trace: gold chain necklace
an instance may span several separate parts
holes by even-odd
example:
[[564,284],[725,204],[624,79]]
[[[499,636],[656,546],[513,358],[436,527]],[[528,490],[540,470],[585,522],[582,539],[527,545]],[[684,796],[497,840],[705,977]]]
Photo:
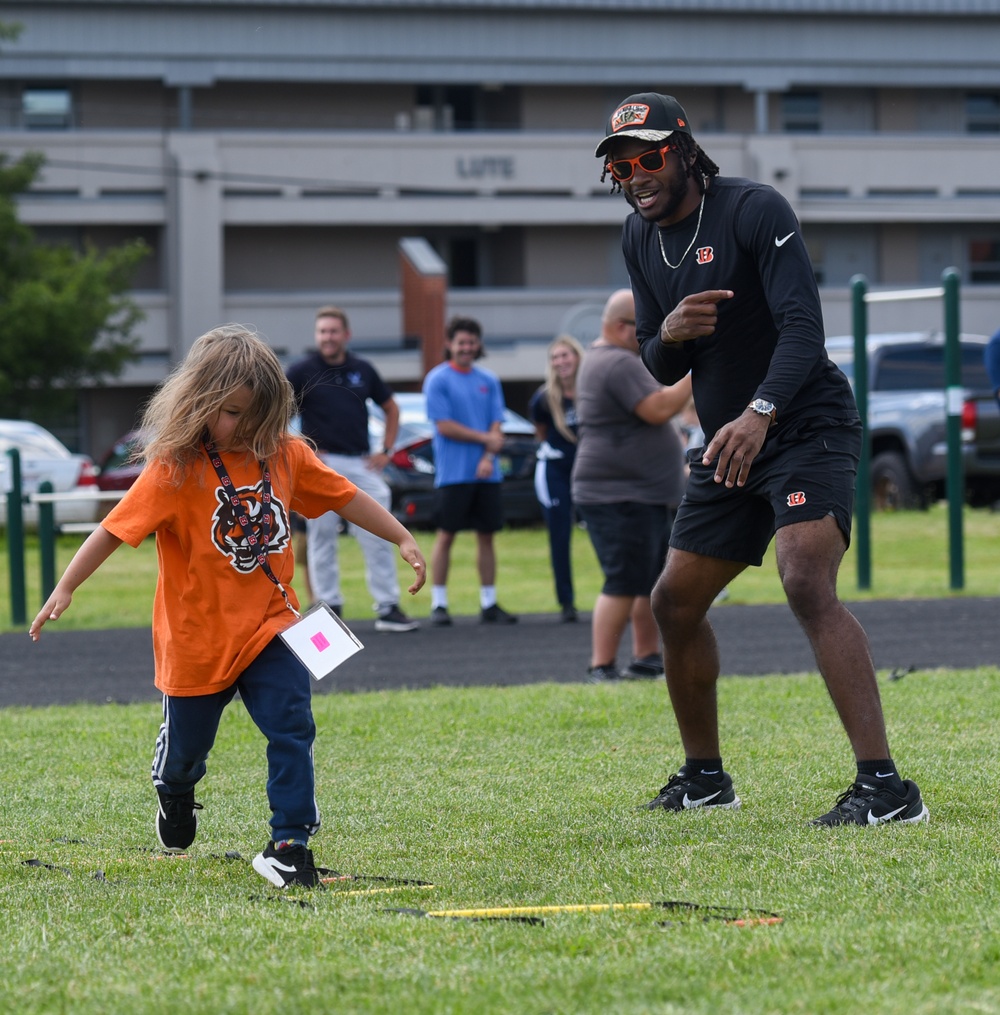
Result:
[[705,198],[705,194],[703,191],[699,208],[699,213],[695,232],[693,237],[687,248],[677,264],[671,264],[667,258],[662,239],[662,231],[657,226],[657,235],[659,242],[662,258],[664,262],[670,269],[678,269],[694,245],[699,233],[701,224]]

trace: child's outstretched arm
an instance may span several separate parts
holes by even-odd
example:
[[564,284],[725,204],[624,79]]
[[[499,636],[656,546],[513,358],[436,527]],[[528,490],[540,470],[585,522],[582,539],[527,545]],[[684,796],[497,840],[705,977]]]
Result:
[[350,502],[337,510],[338,514],[349,522],[357,525],[384,539],[397,545],[401,556],[414,569],[415,579],[407,590],[412,596],[423,586],[426,578],[426,565],[422,554],[412,535],[395,517],[364,491],[358,490]]
[[108,532],[103,526],[99,526],[84,542],[76,553],[57,584],[53,592],[33,621],[29,629],[29,634],[33,641],[38,641],[42,626],[49,620],[56,620],[71,604],[73,594],[78,587],[97,570],[100,565],[121,545],[122,540]]

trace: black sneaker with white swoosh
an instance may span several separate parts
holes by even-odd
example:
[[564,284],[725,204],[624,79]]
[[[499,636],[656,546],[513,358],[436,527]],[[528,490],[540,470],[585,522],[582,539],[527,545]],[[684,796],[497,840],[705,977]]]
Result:
[[294,885],[312,888],[323,886],[314,864],[312,852],[303,844],[283,841],[278,843],[269,842],[265,849],[254,858],[252,865],[255,871],[277,887],[282,888]]
[[839,796],[833,808],[827,813],[813,820],[811,825],[825,827],[852,824],[871,826],[892,822],[911,824],[929,821],[929,810],[923,802],[919,789],[912,780],[903,781],[904,795],[897,794],[878,778],[859,775],[858,780]]
[[655,798],[640,809],[678,811],[693,809],[730,810],[740,809],[741,801],[734,791],[731,777],[725,772],[711,775],[700,773],[687,773],[683,769],[671,777]]

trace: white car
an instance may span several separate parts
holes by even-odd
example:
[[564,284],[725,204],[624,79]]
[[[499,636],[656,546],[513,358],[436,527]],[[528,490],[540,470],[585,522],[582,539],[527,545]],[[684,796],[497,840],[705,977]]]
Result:
[[[6,452],[14,447],[20,452],[21,490],[24,497],[36,492],[43,481],[51,482],[54,493],[69,495],[53,504],[56,523],[92,523],[98,520],[100,502],[98,498],[97,471],[89,456],[71,453],[55,436],[37,424],[28,421],[0,419],[0,526],[7,527],[7,493],[12,489],[13,479],[11,473],[12,457]],[[38,527],[38,505],[28,501],[23,504],[24,523],[28,527]]]

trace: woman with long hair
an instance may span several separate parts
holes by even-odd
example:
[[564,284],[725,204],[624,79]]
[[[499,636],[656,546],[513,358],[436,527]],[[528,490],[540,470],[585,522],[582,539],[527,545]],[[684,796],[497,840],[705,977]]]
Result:
[[561,334],[548,347],[545,383],[532,396],[529,410],[540,442],[535,473],[535,491],[542,506],[548,530],[551,562],[562,622],[573,622],[577,620],[571,565],[571,536],[575,519],[571,495],[570,478],[577,445],[575,398],[576,376],[584,354],[580,343],[570,335]]

